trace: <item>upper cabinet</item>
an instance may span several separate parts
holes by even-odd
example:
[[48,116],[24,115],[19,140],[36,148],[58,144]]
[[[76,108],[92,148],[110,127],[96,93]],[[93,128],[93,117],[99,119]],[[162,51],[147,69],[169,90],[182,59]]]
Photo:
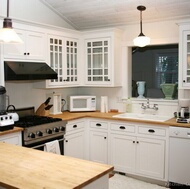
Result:
[[110,87],[119,86],[121,85],[121,37],[121,31],[117,29],[113,29],[111,30],[105,30],[85,32],[83,36],[84,38],[84,55],[85,53],[84,61],[85,59],[84,72],[85,77],[84,80],[84,85],[87,86],[106,86]]
[[3,49],[4,47],[4,59],[13,59],[28,60],[41,61],[45,61],[46,57],[47,42],[46,41],[45,33],[42,33],[34,31],[29,31],[18,29],[16,31],[17,33],[23,41],[25,43],[19,44],[4,44]]
[[179,51],[179,85],[181,88],[188,89],[190,88],[190,23],[188,24],[180,24],[179,29],[180,27],[180,34]]
[[48,62],[51,67],[52,68],[56,71],[58,75],[58,79],[56,79],[49,81],[49,86],[71,86],[75,85],[74,86],[79,84],[78,75],[78,41],[77,39],[67,38],[64,37],[51,35],[52,36],[48,36],[49,45],[48,46],[49,50],[48,51],[48,58],[49,56]]

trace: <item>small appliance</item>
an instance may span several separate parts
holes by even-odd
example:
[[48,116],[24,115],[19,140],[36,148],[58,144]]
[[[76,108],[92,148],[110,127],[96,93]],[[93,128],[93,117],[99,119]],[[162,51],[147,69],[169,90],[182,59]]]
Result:
[[71,112],[75,112],[92,111],[96,111],[96,96],[84,95],[80,95],[78,96],[69,96],[69,111]]
[[7,94],[6,96],[6,91],[5,87],[1,86],[0,87],[0,131],[4,131],[7,130],[12,129],[14,128],[13,124],[14,126],[14,122],[13,115],[8,113],[7,114],[6,104],[6,100]]
[[190,121],[189,117],[190,118],[189,112],[190,100],[190,99],[180,99],[178,100],[179,106],[179,110],[176,121],[180,123],[189,123]]

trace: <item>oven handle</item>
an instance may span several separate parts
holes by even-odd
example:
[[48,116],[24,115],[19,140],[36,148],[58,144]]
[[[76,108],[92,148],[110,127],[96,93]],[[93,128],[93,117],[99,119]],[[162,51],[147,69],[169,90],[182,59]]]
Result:
[[[33,147],[30,147],[34,149],[45,146],[45,144],[40,144],[42,145],[38,145]],[[58,142],[65,140],[63,139],[65,138],[57,140],[60,141]]]

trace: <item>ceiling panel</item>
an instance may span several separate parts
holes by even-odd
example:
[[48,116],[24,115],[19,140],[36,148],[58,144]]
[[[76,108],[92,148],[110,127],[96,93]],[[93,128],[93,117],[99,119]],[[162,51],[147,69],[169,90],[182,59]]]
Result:
[[96,28],[105,27],[114,27],[114,26],[130,24],[139,22],[140,13],[137,9],[137,6],[142,5],[146,6],[146,11],[143,11],[143,22],[147,22],[160,21],[172,19],[190,18],[190,0],[42,0],[44,1],[55,10],[60,13],[60,15],[71,23],[76,29],[81,30]]

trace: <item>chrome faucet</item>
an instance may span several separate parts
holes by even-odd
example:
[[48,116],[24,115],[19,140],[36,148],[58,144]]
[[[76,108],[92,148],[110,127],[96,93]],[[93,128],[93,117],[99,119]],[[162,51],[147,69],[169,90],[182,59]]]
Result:
[[148,109],[152,109],[157,111],[158,109],[158,104],[154,104],[152,108],[150,105],[149,100],[148,98],[147,101],[146,106],[143,102],[141,105],[141,108],[145,110]]

